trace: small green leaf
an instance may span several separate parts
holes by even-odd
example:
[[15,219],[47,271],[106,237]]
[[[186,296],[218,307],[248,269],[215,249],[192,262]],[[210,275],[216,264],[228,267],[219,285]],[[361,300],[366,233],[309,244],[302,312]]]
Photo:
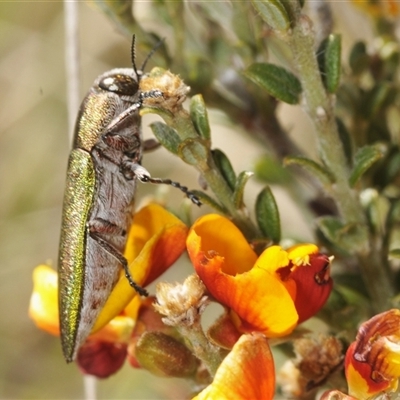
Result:
[[330,34],[326,39],[322,41],[318,49],[318,62],[321,74],[324,84],[327,89],[329,93],[335,93],[338,87],[340,82],[341,68],[341,35]]
[[227,156],[220,150],[219,149],[215,149],[213,150],[212,151],[212,155],[215,163],[217,167],[221,173],[231,189],[234,190],[236,183],[236,175],[234,171],[231,163]]
[[204,100],[201,94],[193,96],[190,102],[190,115],[196,129],[196,130],[203,139],[210,140],[211,138],[211,132],[209,123],[207,110],[205,105]]
[[289,104],[298,104],[300,95],[302,91],[301,84],[297,77],[284,68],[273,64],[263,63],[255,63],[242,72],[245,76],[264,89],[271,95],[282,101],[283,101]]
[[257,222],[260,229],[265,236],[271,239],[273,243],[280,243],[281,234],[280,219],[278,207],[274,197],[270,188],[267,186],[261,191],[257,197],[255,208]]
[[385,81],[381,81],[371,90],[370,90],[364,103],[363,111],[367,119],[371,120],[375,116],[379,114],[388,104],[390,104],[396,93],[396,91],[393,86],[393,85]]
[[140,109],[140,115],[142,116],[148,114],[154,114],[158,115],[166,121],[168,122],[171,121],[172,123],[174,115],[171,112],[161,108],[162,107],[154,106],[149,106],[147,105]]
[[355,43],[355,44],[351,50],[349,58],[349,63],[352,70],[354,74],[359,74],[368,68],[370,59],[369,54],[368,56],[365,42],[360,41]]
[[178,150],[181,140],[175,130],[167,125],[161,122],[157,121],[158,122],[151,123],[150,126],[152,130],[154,135],[157,139],[166,149],[175,154],[178,154]]
[[383,145],[379,143],[376,144],[365,146],[359,149],[355,156],[354,166],[349,179],[349,183],[351,187],[354,187],[363,174],[377,161],[383,157],[386,151]]
[[283,31],[290,29],[290,19],[285,7],[280,0],[251,0],[252,4],[264,21],[273,29]]
[[206,163],[208,155],[208,150],[207,146],[202,139],[198,138],[198,139],[189,138],[180,143],[178,150],[178,154],[184,162],[190,165],[198,165],[202,163]]
[[348,233],[351,232],[354,227],[353,225],[345,225],[339,218],[330,216],[325,216],[317,219],[317,226],[324,238],[328,241],[329,245],[336,249],[338,252],[347,253],[351,252],[352,246],[349,237]]
[[244,188],[247,182],[252,175],[253,177],[253,172],[248,171],[244,171],[239,174],[239,175],[236,181],[234,190],[233,199],[234,204],[237,209],[241,208],[243,204],[243,200]]
[[341,35],[331,34],[328,38],[325,57],[325,79],[327,90],[331,93],[335,93],[338,87],[340,82],[341,68]]
[[334,178],[330,171],[316,162],[303,156],[289,156],[284,158],[284,165],[295,165],[300,166],[309,172],[313,176],[319,180],[323,186],[328,186],[334,183]]

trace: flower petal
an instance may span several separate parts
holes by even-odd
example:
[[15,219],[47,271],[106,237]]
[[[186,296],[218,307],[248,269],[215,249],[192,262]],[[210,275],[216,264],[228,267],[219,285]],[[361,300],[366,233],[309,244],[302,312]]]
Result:
[[29,307],[29,314],[39,328],[46,331],[51,334],[58,336],[60,331],[59,326],[58,299],[58,289],[57,273],[50,267],[46,265],[39,265],[34,269],[33,276],[33,281],[34,285]]
[[274,395],[275,383],[274,363],[267,339],[262,334],[246,334],[241,337],[219,367],[215,376],[213,383],[196,396],[193,400],[212,400],[217,399],[222,400],[229,399],[242,400],[255,399],[272,400]]
[[349,394],[360,400],[367,399],[376,394],[384,391],[390,387],[390,382],[386,381],[376,382],[371,378],[372,374],[372,367],[367,363],[357,361],[354,357],[354,353],[356,346],[356,342],[353,342],[347,350],[345,361],[345,369],[349,390]]
[[150,204],[140,210],[135,214],[133,226],[129,234],[125,251],[125,255],[130,265],[131,272],[135,278],[141,285],[146,286],[156,279],[177,260],[184,251],[188,227],[178,218],[159,205],[155,204]]
[[[235,319],[237,327],[243,332],[259,331],[270,337],[276,337],[285,335],[293,330],[298,319],[297,313],[291,296],[275,270],[289,262],[287,255],[279,246],[272,246],[265,251],[258,260],[256,255],[248,244],[239,230],[227,218],[212,214],[201,218],[194,224],[188,236],[187,245],[189,256],[198,275],[215,299],[232,309],[238,318]],[[255,262],[257,267],[252,268]]]
[[[170,266],[176,261],[185,249],[185,242],[188,229],[184,223],[162,207],[156,204],[150,204],[139,211],[135,216],[134,223],[129,234],[125,252],[125,256],[129,263],[129,269],[134,280],[141,286],[145,286],[162,274]],[[136,292],[132,289],[123,273],[113,290],[102,311],[94,327],[93,332],[97,331],[115,316],[119,314],[131,301],[136,296]]]
[[[269,337],[275,337],[282,336],[292,331],[296,324],[298,317],[292,298],[277,274],[272,273],[265,268],[263,263],[278,265],[282,265],[281,249],[276,245],[263,252],[262,263],[257,262],[257,267],[250,270],[246,265],[247,272],[231,275],[225,272],[240,269],[232,266],[226,267],[227,262],[235,263],[230,254],[220,253],[222,251],[229,251],[235,247],[233,242],[229,245],[224,243],[227,239],[225,232],[231,229],[231,222],[222,217],[214,218],[210,221],[223,219],[219,226],[224,225],[224,235],[215,235],[210,243],[210,237],[204,236],[208,246],[203,247],[203,236],[198,235],[198,231],[206,236],[210,230],[202,229],[192,229],[188,237],[187,244],[189,256],[198,274],[209,291],[218,301],[232,309],[241,320],[237,320],[239,329],[246,332],[257,331],[262,332]],[[218,247],[219,253],[212,250]],[[250,258],[255,261],[255,255]],[[241,265],[239,260],[236,264]]]
[[397,390],[398,382],[400,375],[400,310],[394,309],[377,315],[360,326],[357,336],[356,341],[351,344],[346,354],[345,365],[346,375],[349,387],[349,393],[354,396],[363,399],[381,392]]
[[95,376],[99,378],[106,378],[118,371],[121,368],[125,361],[126,357],[127,344],[123,343],[117,343],[87,340],[78,352],[77,359],[77,363],[80,369],[83,373]]
[[201,251],[206,255],[210,252],[215,253],[223,257],[224,261],[222,265],[222,272],[232,275],[250,270],[257,259],[257,255],[251,248],[241,232],[231,221],[226,218],[216,214],[207,214],[196,221],[193,225],[189,233],[187,241],[187,246],[191,248],[193,255],[200,250],[197,238],[201,237]]
[[316,314],[323,306],[327,300],[331,292],[333,286],[333,282],[330,276],[330,260],[328,256],[319,253],[310,255],[309,260],[309,265],[298,266],[290,275],[290,279],[294,281],[296,285],[295,307],[299,315],[299,323],[303,322]]

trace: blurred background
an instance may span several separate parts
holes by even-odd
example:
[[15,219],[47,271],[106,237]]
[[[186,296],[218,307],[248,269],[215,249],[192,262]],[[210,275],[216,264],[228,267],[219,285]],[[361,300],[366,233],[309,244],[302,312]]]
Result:
[[[61,1],[49,2],[34,1],[30,2],[0,2],[0,73],[1,95],[0,122],[0,338],[0,399],[75,399],[84,397],[82,376],[75,365],[67,365],[62,357],[59,339],[38,330],[28,316],[28,306],[32,288],[32,270],[36,265],[47,262],[56,267],[65,170],[70,147],[68,134],[66,99],[64,27],[63,5]],[[130,38],[118,31],[93,3],[79,2],[80,89],[82,98],[97,76],[107,70],[116,67],[130,67]],[[143,399],[166,398],[176,399],[186,397],[185,382],[159,378],[126,365],[117,375],[98,383],[98,398],[128,398]],[[232,162],[236,171],[251,170],[255,159],[264,152],[259,142],[232,124],[222,112],[210,111],[214,146],[222,148]],[[191,187],[198,188],[196,173],[162,149],[145,156],[144,164],[154,176],[169,177]],[[278,199],[284,234],[311,241],[311,230],[295,203],[280,187],[273,188]],[[283,122],[302,149],[313,149],[312,138],[308,122],[297,107],[285,106],[279,109],[279,114],[284,116]],[[246,198],[251,206],[262,185],[254,180],[247,186]],[[164,190],[146,185],[140,185],[138,198]],[[182,269],[176,268],[183,277],[191,272],[184,256],[181,261]],[[171,190],[171,204],[177,208],[183,196]],[[150,137],[149,119],[146,115],[143,122],[145,136]],[[180,279],[180,275],[171,275],[168,279]],[[363,35],[362,29],[357,29],[356,36]],[[139,65],[145,54],[138,54]],[[149,69],[155,64],[150,61]]]

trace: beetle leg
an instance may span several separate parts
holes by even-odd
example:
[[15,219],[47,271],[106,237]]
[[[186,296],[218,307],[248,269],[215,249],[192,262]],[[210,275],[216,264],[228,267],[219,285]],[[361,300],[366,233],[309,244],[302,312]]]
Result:
[[106,234],[116,233],[117,231],[121,232],[121,228],[116,225],[101,219],[97,219],[89,223],[89,233],[90,237],[94,240],[108,253],[114,257],[119,261],[123,268],[127,279],[131,287],[138,293],[142,296],[148,296],[148,292],[134,281],[131,275],[128,267],[128,263],[125,257],[111,244],[105,239],[101,235],[101,233],[108,233]]
[[142,177],[137,176],[139,180],[144,183],[149,182],[155,184],[165,184],[170,185],[182,191],[192,202],[198,206],[201,206],[202,204],[199,198],[191,191],[185,186],[182,185],[178,182],[170,180],[171,179],[154,178],[150,176],[143,175]]
[[102,135],[103,138],[109,135],[118,130],[123,123],[136,112],[140,108],[142,104],[142,100],[139,100],[122,112],[111,121],[105,129]]
[[125,178],[129,180],[133,179],[135,177],[140,181],[144,183],[149,182],[155,184],[165,184],[170,185],[180,190],[195,204],[199,206],[202,204],[199,198],[185,186],[184,186],[177,182],[169,179],[152,178],[149,172],[145,168],[138,164],[127,160],[125,160],[120,164],[120,169]]
[[127,118],[131,117],[142,105],[144,99],[149,98],[163,97],[163,93],[160,90],[156,89],[150,91],[144,92],[140,92],[139,96],[139,100],[137,102],[133,103],[125,110],[112,120],[108,126],[107,126],[102,135],[103,138],[109,135],[118,130],[119,127],[125,122]]
[[126,235],[126,231],[117,225],[113,223],[102,218],[97,217],[97,218],[90,220],[88,224],[90,232],[91,232],[99,234],[109,234],[113,235],[124,236]]

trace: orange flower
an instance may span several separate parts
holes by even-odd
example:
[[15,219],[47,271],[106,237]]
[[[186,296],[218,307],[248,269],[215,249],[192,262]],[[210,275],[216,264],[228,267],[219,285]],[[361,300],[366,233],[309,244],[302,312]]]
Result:
[[356,341],[351,344],[347,351],[345,361],[345,366],[346,376],[349,388],[349,394],[360,400],[367,399],[380,393],[396,391],[400,374],[400,310],[393,309],[377,315],[361,325],[357,334]]
[[[184,223],[157,204],[151,204],[141,209],[135,216],[134,224],[129,234],[125,253],[132,276],[139,285],[146,286],[159,276],[171,265],[175,262],[185,249],[185,241],[188,229]],[[93,328],[88,347],[82,346],[82,350],[86,354],[78,356],[78,363],[84,359],[84,370],[100,377],[108,376],[106,371],[100,367],[90,372],[90,368],[96,364],[108,365],[113,360],[121,361],[121,342],[125,346],[123,351],[126,356],[126,346],[131,334],[140,304],[140,298],[130,286],[123,272]],[[29,309],[29,314],[39,328],[55,335],[59,335],[58,296],[57,273],[50,267],[42,265],[35,268],[33,275],[34,286]],[[110,350],[94,363],[95,353],[99,355],[104,349],[104,345]],[[117,316],[124,311],[124,316]]]
[[231,315],[236,326],[242,332],[260,331],[269,337],[279,337],[290,333],[296,325],[315,314],[323,305],[328,297],[332,287],[332,281],[329,275],[330,258],[319,253],[317,247],[311,244],[299,245],[285,251],[279,246],[268,247],[258,258],[236,226],[224,217],[214,214],[209,214],[198,219],[192,227],[187,238],[188,252],[196,271],[213,297],[221,303],[229,307],[232,311]]
[[274,395],[275,385],[275,375],[273,358],[267,340],[262,334],[243,334],[234,346],[232,350],[220,365],[214,378],[213,383],[196,396],[193,400],[209,400],[218,399],[222,400],[233,399],[240,400],[255,399],[272,400]]

